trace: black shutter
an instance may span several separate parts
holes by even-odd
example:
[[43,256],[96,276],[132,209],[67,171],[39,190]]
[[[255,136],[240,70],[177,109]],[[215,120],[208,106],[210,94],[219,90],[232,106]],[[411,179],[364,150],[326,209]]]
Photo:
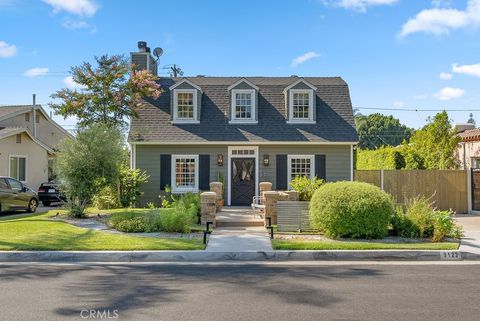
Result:
[[287,155],[276,155],[276,189],[279,190],[287,190],[288,188],[288,181],[287,174],[288,176],[287,163]]
[[171,185],[171,155],[167,154],[163,154],[161,155],[160,156],[160,188],[161,190],[165,190],[166,185]]
[[316,176],[320,179],[326,180],[326,155],[315,155],[315,176]]
[[210,155],[199,155],[199,189],[204,191],[208,191],[210,188],[209,184],[210,182]]

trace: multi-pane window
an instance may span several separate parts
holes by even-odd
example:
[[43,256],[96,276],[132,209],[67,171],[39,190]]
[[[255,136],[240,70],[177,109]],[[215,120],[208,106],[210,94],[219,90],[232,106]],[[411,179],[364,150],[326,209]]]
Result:
[[186,119],[193,119],[194,117],[194,99],[193,95],[195,95],[191,92],[181,92],[177,93],[177,118]]
[[314,155],[297,155],[299,156],[292,155],[288,155],[289,177],[289,182],[295,178],[301,176],[305,176],[310,178],[313,177],[314,169]]
[[190,191],[198,189],[198,155],[173,155],[172,158],[174,170],[173,176],[174,180],[172,183],[173,187],[173,191]]
[[10,156],[10,174],[9,176],[23,182],[27,181],[26,180],[26,169],[27,171],[26,165],[27,167],[26,157],[20,156]]
[[231,107],[232,105],[231,114],[231,121],[234,123],[256,123],[256,112],[255,89],[233,89],[232,92]]
[[235,96],[235,118],[240,119],[248,119],[252,118],[252,94],[250,93],[236,93]]
[[310,100],[309,93],[303,92],[305,93],[293,93],[293,103],[292,105],[293,119],[309,119],[310,117],[309,110],[310,112]]

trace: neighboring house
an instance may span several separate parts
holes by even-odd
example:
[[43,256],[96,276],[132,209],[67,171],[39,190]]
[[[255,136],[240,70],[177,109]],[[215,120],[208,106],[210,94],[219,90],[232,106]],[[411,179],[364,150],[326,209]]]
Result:
[[475,124],[467,124],[465,125],[457,125],[457,130],[460,132],[456,135],[459,136],[461,140],[458,146],[456,156],[460,166],[463,169],[480,168],[480,128],[475,128]]
[[39,187],[41,183],[48,181],[53,175],[53,161],[59,142],[64,138],[70,136],[68,132],[49,117],[45,111],[40,105],[36,105],[35,108],[31,105],[23,105],[21,106],[0,106],[0,176],[10,176],[23,182],[35,190]]
[[[345,81],[338,77],[209,77],[200,76],[180,78],[160,78],[158,82],[164,91],[158,100],[147,99],[138,112],[138,118],[132,119],[128,141],[131,146],[131,166],[147,171],[150,177],[148,182],[142,186],[144,193],[142,203],[159,201],[158,196],[170,185],[174,193],[208,190],[210,181],[224,180],[225,200],[226,205],[251,205],[253,195],[258,195],[259,182],[266,181],[272,182],[275,190],[287,190],[292,178],[299,175],[316,176],[330,181],[351,180],[353,175],[353,149],[358,140],[354,122],[349,90]],[[148,52],[132,53],[137,62],[141,55],[150,56]]]

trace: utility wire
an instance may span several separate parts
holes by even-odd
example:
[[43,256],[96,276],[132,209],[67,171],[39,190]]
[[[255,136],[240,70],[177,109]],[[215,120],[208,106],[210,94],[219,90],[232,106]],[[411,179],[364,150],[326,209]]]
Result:
[[423,112],[437,112],[441,111],[454,112],[459,112],[474,111],[479,112],[480,108],[478,109],[474,108],[464,109],[450,109],[446,108],[440,109],[430,109],[410,108],[395,108],[381,107],[383,108],[375,107],[353,107],[354,109],[375,110],[379,110],[398,111],[402,111]]

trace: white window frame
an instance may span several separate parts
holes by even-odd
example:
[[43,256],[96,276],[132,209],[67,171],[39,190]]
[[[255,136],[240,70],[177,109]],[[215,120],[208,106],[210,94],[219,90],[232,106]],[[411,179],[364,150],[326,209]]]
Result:
[[[174,89],[173,92],[174,97],[173,98],[173,123],[184,124],[197,124],[199,123],[198,119],[197,110],[198,110],[197,103],[197,90],[195,89]],[[192,94],[193,100],[193,118],[182,118],[178,116],[178,94],[180,94],[181,93],[188,93]]]
[[[9,177],[11,177],[21,182],[22,183],[27,183],[28,179],[28,156],[26,155],[9,155],[8,161],[8,165]],[[23,181],[18,178],[14,177],[12,177],[11,168],[11,160],[12,156],[14,158],[25,158],[25,180]],[[19,171],[19,167],[18,169],[19,163],[17,160],[17,174]]]
[[[171,184],[172,192],[175,193],[198,192],[199,188],[199,154],[176,154],[171,156]],[[188,188],[184,187],[180,187],[180,188],[176,186],[176,160],[185,158],[191,158],[195,159],[195,185],[193,188],[189,187]]]
[[[231,89],[231,119],[228,123],[239,124],[257,124],[256,113],[256,93],[255,89]],[[251,118],[236,118],[236,94],[242,94],[242,93],[251,95]]]
[[[289,119],[286,123],[301,124],[308,124],[315,123],[314,118],[314,106],[313,101],[314,93],[313,89],[290,89],[289,92]],[[307,119],[303,118],[294,118],[293,115],[293,108],[294,94],[308,94],[309,96],[309,111],[308,109],[309,116]]]
[[288,189],[290,189],[291,178],[292,170],[292,159],[310,159],[310,179],[312,179],[315,175],[315,155],[287,155],[287,169],[288,185]]

